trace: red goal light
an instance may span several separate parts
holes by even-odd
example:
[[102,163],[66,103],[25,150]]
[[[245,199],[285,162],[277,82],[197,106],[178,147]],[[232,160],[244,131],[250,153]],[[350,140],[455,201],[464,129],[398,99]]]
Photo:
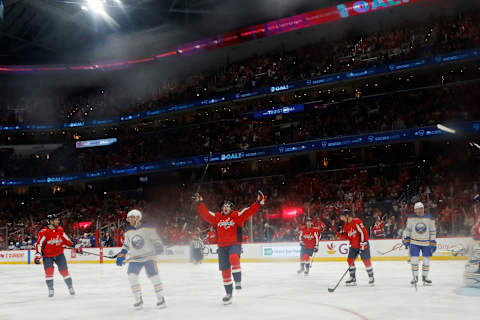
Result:
[[282,218],[285,219],[290,219],[294,218],[303,214],[303,208],[299,207],[295,207],[291,208],[284,208],[282,211]]

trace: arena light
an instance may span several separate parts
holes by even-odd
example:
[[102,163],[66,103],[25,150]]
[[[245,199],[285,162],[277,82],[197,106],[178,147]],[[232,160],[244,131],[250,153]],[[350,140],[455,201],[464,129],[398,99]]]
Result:
[[100,14],[105,14],[104,8],[103,3],[104,5],[104,1],[102,0],[87,0],[87,4],[89,9],[93,11],[92,12]]

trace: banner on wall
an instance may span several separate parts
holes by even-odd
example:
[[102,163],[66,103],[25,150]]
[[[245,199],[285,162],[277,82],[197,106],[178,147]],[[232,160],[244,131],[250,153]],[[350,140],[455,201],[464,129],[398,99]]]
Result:
[[[298,242],[284,242],[280,243],[263,243],[243,244],[241,257],[243,262],[282,261],[296,261],[300,255],[300,247]],[[403,246],[400,239],[374,239],[369,241],[372,259],[391,260],[396,260],[407,259],[408,255],[408,251]],[[347,241],[321,241],[315,257],[321,260],[328,261],[337,261],[340,259],[346,259],[349,251],[349,245]],[[473,239],[464,237],[457,238],[437,238],[437,250],[434,254],[434,259],[457,259],[460,257],[452,257],[451,249],[460,245],[467,248]],[[159,262],[189,262],[191,253],[190,246],[184,245],[182,246],[174,246],[166,248],[162,254],[157,256]],[[14,250],[10,251],[0,251],[0,264],[22,264],[33,263],[33,257],[35,252],[32,250]],[[115,259],[109,259],[104,257],[102,262],[99,256],[86,254],[76,254],[73,250],[66,249],[64,252],[68,263],[113,263]],[[217,261],[217,245],[210,245],[205,247],[204,255],[207,262]],[[120,246],[115,248],[102,248],[102,252],[104,256],[113,256],[121,250]],[[86,251],[96,254],[100,254],[101,248],[85,248]]]

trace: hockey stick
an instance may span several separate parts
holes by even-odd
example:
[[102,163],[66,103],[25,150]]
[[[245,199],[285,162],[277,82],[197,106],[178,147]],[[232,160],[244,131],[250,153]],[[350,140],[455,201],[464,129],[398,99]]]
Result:
[[343,274],[337,283],[333,288],[328,288],[328,292],[333,293],[337,288],[345,276],[348,272],[350,268],[350,265]]
[[[412,275],[414,280],[419,280],[418,279],[418,275],[416,278],[414,274],[413,267],[412,269]],[[417,281],[415,281],[414,284],[414,286],[417,293],[418,291]],[[411,246],[409,246],[409,255],[411,261]]]
[[[107,255],[103,255],[87,251],[84,251],[82,248],[82,253],[78,253],[80,254],[84,254],[83,253],[90,255],[99,256],[99,257],[102,256],[104,258],[112,259],[116,259],[119,253],[116,254],[112,256]],[[68,249],[76,250],[77,249],[71,248]]]
[[[201,182],[202,184],[205,177],[212,157],[212,152],[210,152],[209,155],[207,162],[201,177],[199,183],[198,181],[198,185],[194,194],[196,194],[200,192]],[[192,207],[191,210],[193,208],[193,204],[192,203]]]
[[384,252],[376,251],[379,253],[377,254],[384,255],[388,253],[392,252],[401,248],[402,246],[402,244],[396,244],[391,250]]
[[311,272],[311,270],[313,266],[314,259],[316,254],[316,252],[314,252],[312,256],[310,261],[310,265],[309,269]]

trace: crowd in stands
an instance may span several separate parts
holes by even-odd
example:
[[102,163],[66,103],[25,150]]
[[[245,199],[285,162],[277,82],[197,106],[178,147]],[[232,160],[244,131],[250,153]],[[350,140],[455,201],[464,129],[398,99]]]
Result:
[[[326,225],[323,240],[339,237],[334,230],[341,230],[338,215],[347,208],[363,219],[373,238],[400,237],[411,207],[411,186],[415,185],[414,193],[435,217],[440,235],[468,235],[480,210],[471,198],[479,192],[475,179],[480,173],[479,166],[467,152],[436,152],[428,155],[429,168],[421,177],[417,165],[410,162],[411,158],[393,153],[401,164],[388,162],[388,166],[361,168],[351,159],[341,170],[308,172],[308,167],[282,168],[283,164],[273,163],[255,178],[240,180],[243,174],[232,175],[232,181],[210,181],[217,178],[214,173],[202,189],[202,195],[211,211],[219,210],[222,200],[231,200],[239,207],[247,206],[254,201],[257,190],[262,189],[268,196],[267,206],[243,230],[249,241],[294,241],[305,216],[310,216]],[[27,177],[95,170],[186,156],[229,151],[315,139],[431,125],[441,122],[480,119],[480,88],[478,83],[383,95],[378,97],[331,104],[320,103],[308,111],[279,119],[253,120],[237,112],[228,120],[221,116],[212,122],[182,126],[170,125],[160,130],[118,129],[119,142],[109,147],[79,151],[65,145],[47,158],[25,158],[0,155],[0,175],[4,177]],[[429,24],[411,24],[360,37],[352,36],[336,43],[318,43],[289,52],[274,52],[224,66],[220,69],[200,73],[179,81],[174,79],[161,84],[146,99],[123,92],[91,89],[66,96],[24,96],[13,93],[0,96],[0,123],[36,122],[38,113],[49,104],[61,106],[62,112],[54,112],[51,121],[74,121],[89,118],[101,118],[158,107],[187,100],[198,99],[224,92],[235,92],[379,64],[422,57],[480,46],[480,16],[475,14]],[[4,188],[0,200],[0,248],[31,248],[49,210],[61,210],[62,224],[76,244],[84,247],[121,245],[127,210],[138,208],[144,211],[146,219],[155,224],[165,243],[184,244],[204,235],[208,227],[191,207],[191,189],[180,183],[155,189],[155,194],[144,201],[115,190],[100,193],[83,190],[58,196],[42,198],[18,195]],[[302,213],[286,220],[282,217],[284,208],[292,208]],[[241,112],[251,112],[262,105],[245,105]]]
[[[223,201],[227,199],[234,202],[237,208],[246,207],[255,201],[255,194],[260,188],[268,197],[268,202],[261,212],[253,217],[252,225],[246,224],[243,232],[248,242],[267,241],[295,241],[298,230],[307,215],[315,219],[316,224],[322,222],[326,227],[321,239],[335,239],[339,236],[335,231],[342,230],[338,215],[345,209],[353,211],[356,216],[361,217],[373,238],[396,238],[401,236],[408,214],[412,213],[412,202],[419,200],[425,203],[427,209],[435,218],[439,235],[468,235],[480,213],[480,206],[473,201],[473,195],[479,192],[475,178],[480,172],[480,167],[470,154],[443,154],[437,151],[428,161],[429,165],[423,175],[415,163],[404,162],[400,164],[362,168],[352,165],[342,170],[309,172],[299,172],[292,176],[280,175],[258,177],[244,180],[214,181],[203,185],[201,193],[210,210],[217,211]],[[84,247],[97,246],[117,246],[121,244],[126,214],[132,208],[142,208],[146,220],[155,224],[165,243],[187,244],[193,239],[205,236],[209,227],[191,207],[191,189],[182,184],[155,188],[148,201],[129,198],[119,192],[110,192],[106,195],[92,192],[79,196],[66,195],[53,204],[62,210],[62,224],[77,244]],[[49,207],[41,200],[31,200],[22,204],[13,197],[6,197],[0,201],[0,245],[4,248],[28,248],[34,244],[36,234],[45,223],[44,219]],[[415,198],[402,197],[412,185],[416,185]],[[285,218],[282,211],[292,207],[299,214]],[[5,238],[6,227],[9,237]]]
[[79,172],[102,169],[182,157],[207,154],[211,151],[217,153],[273,145],[333,137],[433,125],[440,123],[480,119],[480,109],[476,107],[480,102],[480,86],[476,84],[464,85],[413,91],[355,100],[326,107],[322,105],[313,105],[310,110],[284,117],[275,121],[271,119],[256,120],[239,117],[229,121],[209,122],[202,124],[150,131],[121,130],[115,131],[119,141],[112,146],[100,148],[76,150],[71,146],[65,146],[50,155],[48,160],[42,157],[13,157],[4,166],[2,170],[5,177],[31,177],[40,175]]
[[[134,93],[125,88],[92,88],[68,93],[64,95],[58,93],[66,90],[51,90],[57,92],[50,95],[42,89],[39,93],[29,88],[30,93],[17,92],[12,88],[5,88],[5,94],[0,97],[0,124],[77,121],[87,119],[96,119],[122,115],[182,102],[201,99],[221,93],[234,92],[273,85],[381,64],[467,49],[480,46],[480,34],[479,13],[473,13],[452,18],[436,19],[434,21],[412,22],[364,35],[352,34],[337,42],[322,41],[288,52],[279,50],[255,56],[240,62],[233,62],[208,71],[165,81],[159,84],[149,86],[154,88],[135,88]],[[45,114],[46,109],[53,111]]]

